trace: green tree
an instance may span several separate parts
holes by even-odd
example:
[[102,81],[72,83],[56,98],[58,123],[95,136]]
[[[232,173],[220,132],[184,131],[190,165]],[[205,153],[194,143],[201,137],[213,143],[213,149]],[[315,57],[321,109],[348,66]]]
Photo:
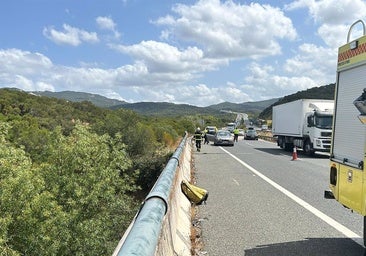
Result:
[[0,123],[0,218],[0,255],[56,255],[58,248],[57,238],[60,234],[58,232],[58,223],[63,223],[65,219],[61,208],[54,199],[53,195],[46,191],[44,182],[38,169],[33,168],[31,160],[22,149],[13,147],[9,142],[5,140],[9,126],[5,123]]
[[12,127],[9,131],[9,138],[19,147],[24,147],[25,152],[27,152],[33,161],[40,162],[44,161],[45,157],[48,152],[48,146],[50,138],[50,131],[43,127],[39,124],[39,120],[33,117],[28,116],[23,118],[15,119],[11,122]]
[[6,140],[7,132],[10,128],[5,122],[0,124],[0,255],[111,255],[121,236],[137,211],[138,207],[131,196],[138,188],[135,182],[138,173],[130,169],[131,161],[119,134],[112,138],[108,135],[100,136],[91,132],[87,126],[78,123],[70,136],[63,135],[60,126],[51,135],[48,160],[42,164],[34,165],[23,149],[15,147]]
[[68,236],[60,237],[61,251],[63,255],[107,255],[111,254],[120,237],[120,232],[125,230],[129,222],[137,210],[137,206],[130,194],[139,189],[135,183],[137,173],[129,169],[132,163],[127,154],[125,145],[121,141],[121,137],[118,133],[114,139],[107,135],[100,136],[94,133],[85,125],[77,124],[70,136],[66,137],[62,136],[60,129],[56,129],[48,166],[43,167],[43,172],[47,187],[57,199],[58,204],[62,206],[67,216]]

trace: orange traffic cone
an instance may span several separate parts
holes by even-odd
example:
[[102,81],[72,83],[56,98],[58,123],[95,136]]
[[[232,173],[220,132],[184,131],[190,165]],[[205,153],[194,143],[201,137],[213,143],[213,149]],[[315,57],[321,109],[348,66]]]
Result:
[[297,149],[295,145],[293,149],[292,160],[297,160]]

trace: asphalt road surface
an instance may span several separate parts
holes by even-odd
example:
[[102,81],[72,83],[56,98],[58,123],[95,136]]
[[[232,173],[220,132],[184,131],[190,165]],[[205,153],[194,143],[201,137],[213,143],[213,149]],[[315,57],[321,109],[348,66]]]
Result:
[[194,152],[195,177],[198,185],[210,191],[206,205],[198,206],[198,218],[200,222],[204,247],[201,251],[201,255],[219,256],[258,255],[272,256],[287,255],[352,256],[366,255],[362,242],[363,217],[346,209],[334,200],[324,199],[324,190],[328,190],[329,168],[329,160],[327,155],[317,154],[313,157],[304,156],[299,150],[297,160],[292,160],[292,152],[286,152],[278,147],[273,143],[265,141],[245,141],[241,137],[234,147],[219,147],[212,144],[202,146],[201,152]]

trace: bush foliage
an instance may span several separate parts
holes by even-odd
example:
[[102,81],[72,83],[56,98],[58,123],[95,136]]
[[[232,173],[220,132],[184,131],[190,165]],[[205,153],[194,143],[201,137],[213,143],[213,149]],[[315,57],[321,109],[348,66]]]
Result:
[[0,89],[0,255],[111,255],[118,242],[137,211],[140,204],[139,200],[150,190],[185,131],[193,132],[199,117],[151,117],[141,116],[130,110],[110,110],[97,107],[88,102],[75,103],[57,99],[37,96],[13,89]]

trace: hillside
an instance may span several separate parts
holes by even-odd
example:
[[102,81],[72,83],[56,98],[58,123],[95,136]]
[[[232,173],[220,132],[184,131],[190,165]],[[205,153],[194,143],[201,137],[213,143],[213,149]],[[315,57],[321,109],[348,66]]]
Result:
[[63,99],[74,102],[78,102],[87,101],[91,102],[96,106],[104,108],[109,108],[113,106],[119,105],[126,104],[126,102],[114,99],[111,99],[100,95],[88,93],[71,91],[54,92],[46,91],[33,91],[32,93],[36,95],[39,95],[53,98],[62,99]]
[[213,115],[217,115],[222,110],[230,110],[234,112],[249,113],[247,114],[257,115],[266,108],[278,100],[279,99],[273,99],[255,102],[235,103],[225,102],[205,107],[201,107],[185,104],[177,104],[165,102],[147,102],[129,103],[122,101],[111,99],[95,94],[80,92],[69,91],[55,92],[46,91],[42,92],[40,91],[30,92],[37,95],[66,100],[73,102],[80,102],[87,101],[99,107],[115,110],[120,108],[132,110],[140,114],[150,116],[181,116],[198,114]]
[[254,102],[238,103],[240,104],[234,103],[226,102],[215,105],[211,105],[207,107],[199,107],[186,104],[178,104],[163,102],[144,102],[125,104],[117,106],[112,107],[111,109],[116,109],[120,108],[132,110],[140,114],[151,116],[180,116],[196,114],[202,114],[215,115],[219,114],[221,110],[229,110],[235,112],[246,113],[254,115],[257,115],[267,107],[279,99],[272,99],[265,101]]
[[111,109],[118,109],[120,108],[132,110],[140,114],[150,116],[182,116],[195,114],[199,113],[200,114],[214,114],[218,111],[209,107],[199,107],[191,105],[185,104],[178,104],[163,102],[139,102],[135,103],[124,104],[116,106],[111,107]]
[[271,120],[272,118],[272,108],[273,106],[282,104],[288,102],[300,99],[325,99],[329,100],[334,99],[334,95],[335,85],[333,82],[333,84],[329,84],[324,86],[316,87],[311,88],[306,90],[300,91],[296,93],[286,96],[280,99],[266,108],[259,114],[259,118],[262,119]]
[[206,107],[201,107],[185,104],[177,104],[165,102],[147,102],[129,103],[122,101],[111,99],[95,94],[71,91],[55,92],[51,92],[47,91],[43,92],[32,92],[34,94],[77,102],[87,101],[99,107],[115,110],[121,108],[131,110],[137,113],[148,116],[183,116],[199,114],[218,116],[221,110],[229,110],[235,112],[246,113],[253,116],[259,115],[260,119],[272,119],[272,106],[303,98],[312,99],[318,98],[325,99],[333,99],[334,95],[334,91],[335,83],[323,86],[312,88],[289,95],[282,98],[275,98],[267,100],[254,102],[235,103],[225,102],[220,103]]
[[236,104],[236,103],[225,102],[214,105],[208,106],[211,108],[218,110],[230,110],[235,112],[254,113],[259,113],[269,106],[278,101],[279,99],[277,98],[273,98],[275,99],[263,100],[265,101],[250,102],[240,103]]

